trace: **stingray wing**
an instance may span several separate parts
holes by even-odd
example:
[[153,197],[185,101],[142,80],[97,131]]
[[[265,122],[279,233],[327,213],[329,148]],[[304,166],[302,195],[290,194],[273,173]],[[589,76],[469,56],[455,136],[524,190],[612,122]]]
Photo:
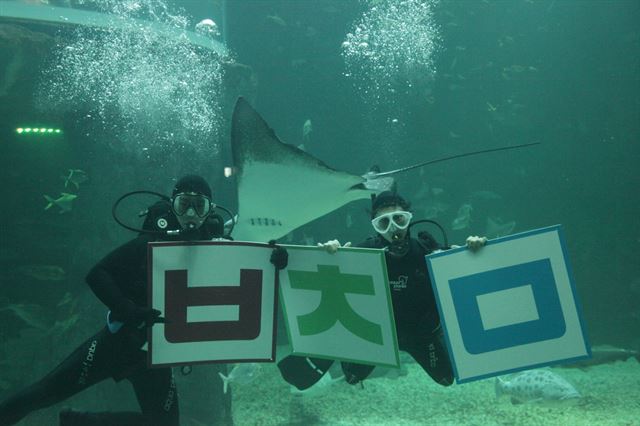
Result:
[[354,200],[368,198],[372,192],[364,186],[365,181],[363,177],[335,170],[309,154],[293,146],[281,142],[264,120],[243,98],[239,98],[235,106],[232,121],[231,140],[233,160],[238,184],[238,221],[232,234],[236,240],[253,241],[264,241],[280,238],[298,227],[324,215]]

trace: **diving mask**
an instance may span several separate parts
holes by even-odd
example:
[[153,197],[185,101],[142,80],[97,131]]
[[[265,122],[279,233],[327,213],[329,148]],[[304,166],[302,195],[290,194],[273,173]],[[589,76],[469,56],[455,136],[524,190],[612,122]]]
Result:
[[374,218],[371,222],[375,231],[381,234],[386,234],[390,229],[392,225],[397,229],[402,230],[406,229],[409,225],[412,218],[412,214],[407,211],[396,211],[383,214]]
[[177,216],[183,216],[188,213],[191,208],[193,211],[198,217],[203,218],[207,216],[215,206],[207,196],[195,193],[180,193],[175,196],[172,201],[172,209]]

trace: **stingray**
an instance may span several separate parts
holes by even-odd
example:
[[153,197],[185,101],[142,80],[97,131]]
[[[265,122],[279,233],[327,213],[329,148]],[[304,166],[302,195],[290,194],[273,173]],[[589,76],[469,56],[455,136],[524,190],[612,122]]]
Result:
[[370,198],[372,194],[394,188],[392,175],[437,162],[470,155],[533,145],[537,143],[497,148],[456,155],[429,161],[386,172],[369,172],[361,176],[334,169],[306,152],[294,146],[283,143],[260,115],[244,98],[238,98],[232,115],[231,146],[234,169],[233,173],[237,179],[238,212],[233,234],[234,239],[241,241],[267,241],[280,238],[299,227],[331,212],[352,201]]

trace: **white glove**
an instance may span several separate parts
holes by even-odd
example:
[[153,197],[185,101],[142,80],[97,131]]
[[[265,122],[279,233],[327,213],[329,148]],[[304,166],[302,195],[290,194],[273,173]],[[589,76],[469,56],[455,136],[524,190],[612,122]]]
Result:
[[473,236],[469,236],[466,240],[466,245],[470,250],[475,252],[476,251],[483,247],[487,241],[486,237]]
[[330,240],[325,243],[317,243],[318,247],[323,247],[328,253],[333,254],[337,252],[338,248],[343,247],[350,247],[352,242],[348,242],[341,246],[340,242],[336,239],[337,240]]

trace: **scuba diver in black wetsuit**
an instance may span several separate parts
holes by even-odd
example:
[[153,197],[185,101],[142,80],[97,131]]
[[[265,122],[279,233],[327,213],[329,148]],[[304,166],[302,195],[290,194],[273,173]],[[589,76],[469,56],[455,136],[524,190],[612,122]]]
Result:
[[[111,252],[92,268],[86,280],[97,297],[108,307],[107,326],[88,339],[43,379],[19,392],[0,404],[0,425],[5,426],[16,423],[32,411],[53,405],[111,376],[117,381],[127,378],[132,384],[142,412],[113,412],[91,413],[67,410],[60,413],[60,425],[141,426],[179,426],[178,395],[171,368],[147,368],[146,328],[164,320],[160,311],[147,307],[147,242],[160,240],[191,241],[223,237],[224,223],[221,216],[214,213],[211,189],[202,177],[188,174],[177,182],[171,198],[160,201],[149,209],[141,235]],[[270,260],[279,270],[286,266],[287,256],[285,248],[275,247]]]
[[[372,224],[377,234],[356,246],[370,248],[384,248],[397,334],[399,349],[408,352],[436,383],[446,386],[453,384],[453,373],[444,341],[434,295],[432,290],[424,256],[436,250],[447,249],[451,247],[441,247],[431,235],[422,231],[417,239],[409,235],[409,227],[412,216],[409,210],[409,203],[400,196],[386,190],[372,200]],[[282,359],[278,364],[281,374],[285,380],[300,390],[305,390],[314,385],[329,369],[334,361],[330,360],[291,355]],[[359,383],[369,376],[375,367],[370,365],[342,362],[342,368],[347,382],[351,384]],[[486,243],[486,238],[468,237],[467,246],[474,251]],[[330,252],[335,252],[341,244],[336,240],[321,244]]]

